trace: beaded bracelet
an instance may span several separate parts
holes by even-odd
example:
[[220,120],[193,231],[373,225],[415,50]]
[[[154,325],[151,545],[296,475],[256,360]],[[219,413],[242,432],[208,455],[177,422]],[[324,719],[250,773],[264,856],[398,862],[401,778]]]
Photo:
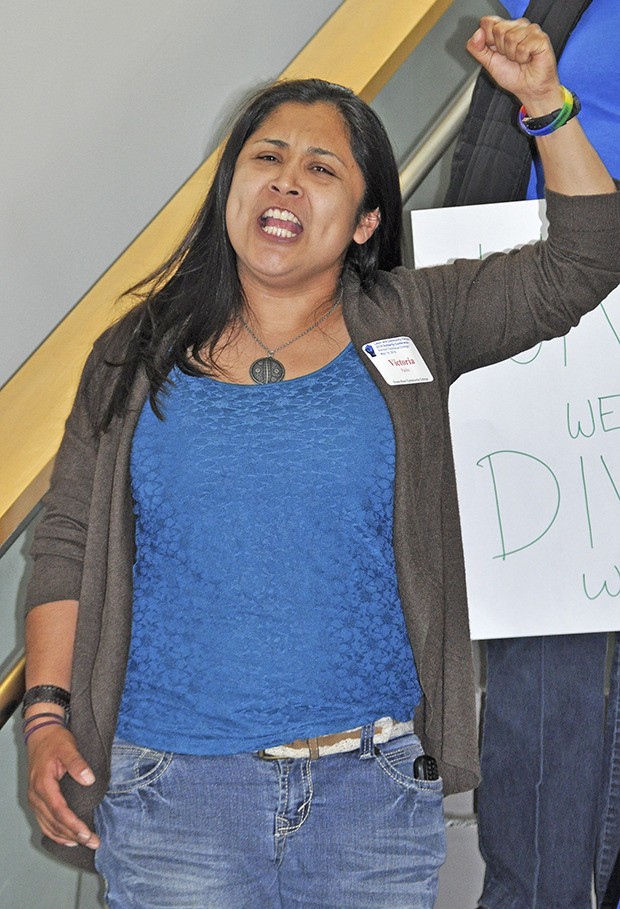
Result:
[[22,705],[22,719],[27,709],[34,704],[39,703],[52,703],[62,707],[64,711],[66,725],[70,720],[70,701],[71,697],[68,691],[60,687],[53,685],[40,685],[29,688],[25,693]]
[[520,108],[518,116],[518,124],[521,130],[529,136],[538,137],[549,135],[557,130],[571,119],[578,115],[581,109],[581,104],[577,95],[561,85],[564,96],[563,106],[549,114],[536,118],[528,117],[524,105]]

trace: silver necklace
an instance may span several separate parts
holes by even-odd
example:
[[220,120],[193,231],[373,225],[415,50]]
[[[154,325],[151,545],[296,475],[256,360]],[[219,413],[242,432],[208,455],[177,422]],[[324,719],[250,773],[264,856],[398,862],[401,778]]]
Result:
[[267,353],[267,357],[262,357],[254,361],[249,368],[249,374],[254,384],[269,384],[282,381],[285,376],[285,369],[282,363],[273,355],[289,346],[314,330],[328,318],[342,301],[343,291],[341,287],[340,294],[323,316],[310,326],[288,341],[273,349],[269,349],[256,335],[244,319],[240,316],[241,324],[257,344]]

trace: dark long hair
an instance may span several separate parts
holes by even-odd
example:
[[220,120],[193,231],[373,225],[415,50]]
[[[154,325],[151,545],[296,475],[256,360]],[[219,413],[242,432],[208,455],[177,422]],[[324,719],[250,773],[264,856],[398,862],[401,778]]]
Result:
[[206,348],[208,363],[224,331],[241,314],[244,298],[237,270],[236,256],[228,238],[226,226],[226,206],[237,158],[247,140],[277,107],[290,102],[310,105],[321,102],[334,105],[342,116],[348,130],[352,152],[366,183],[359,215],[380,208],[381,222],[371,237],[365,244],[351,243],[345,257],[344,267],[358,275],[362,288],[369,289],[375,281],[378,269],[389,270],[401,263],[402,204],[397,168],[391,144],[381,121],[371,108],[349,89],[318,79],[280,81],[256,92],[247,100],[236,117],[222,152],[211,188],[189,231],[177,249],[161,267],[127,292],[140,301],[123,319],[121,332],[128,339],[111,396],[99,428],[104,431],[115,414],[122,414],[138,367],[144,365],[149,380],[151,405],[161,417],[158,399],[171,369],[176,366],[190,375],[201,375],[194,362]]

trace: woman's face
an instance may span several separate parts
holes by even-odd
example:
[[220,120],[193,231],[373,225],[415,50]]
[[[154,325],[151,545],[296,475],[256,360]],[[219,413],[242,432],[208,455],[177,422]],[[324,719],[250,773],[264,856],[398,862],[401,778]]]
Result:
[[327,281],[332,286],[338,280],[346,251],[351,242],[363,243],[370,237],[378,222],[378,212],[357,216],[365,189],[363,175],[353,156],[345,124],[338,110],[331,104],[321,102],[312,104],[284,103],[269,115],[242,148],[236,164],[226,209],[228,235],[237,256],[239,274],[243,285],[275,289],[303,290]]

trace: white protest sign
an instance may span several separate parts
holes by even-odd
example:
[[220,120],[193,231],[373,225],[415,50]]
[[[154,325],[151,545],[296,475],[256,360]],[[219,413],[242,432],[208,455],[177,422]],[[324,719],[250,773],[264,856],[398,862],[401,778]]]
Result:
[[[600,631],[620,629],[620,290],[615,291],[564,338],[546,342],[515,358],[461,377],[452,388],[450,407],[465,550],[472,636],[476,639]],[[436,265],[460,257],[475,258],[533,241],[545,233],[543,202],[529,201],[412,212],[416,266]]]

